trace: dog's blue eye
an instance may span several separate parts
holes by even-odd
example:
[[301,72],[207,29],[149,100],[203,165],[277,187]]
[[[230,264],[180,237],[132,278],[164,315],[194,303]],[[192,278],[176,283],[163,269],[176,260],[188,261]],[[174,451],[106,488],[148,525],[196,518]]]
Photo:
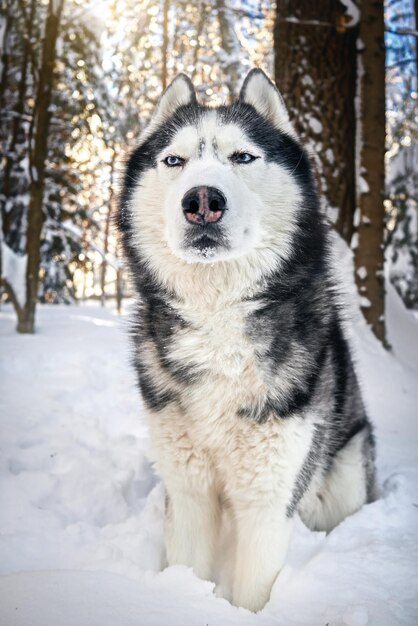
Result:
[[172,167],[176,167],[181,166],[184,164],[185,160],[180,157],[173,155],[168,155],[163,161],[167,166]]
[[230,158],[230,160],[236,163],[241,164],[246,164],[251,162],[258,158],[254,156],[249,153],[241,152],[235,152]]

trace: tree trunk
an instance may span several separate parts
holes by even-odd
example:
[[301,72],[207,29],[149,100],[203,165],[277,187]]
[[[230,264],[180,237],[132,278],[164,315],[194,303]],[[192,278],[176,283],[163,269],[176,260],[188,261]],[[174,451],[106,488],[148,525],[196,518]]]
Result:
[[3,14],[5,19],[3,35],[3,39],[1,43],[1,60],[0,65],[1,69],[0,82],[0,111],[3,111],[8,78],[9,58],[9,34],[12,29],[13,21],[15,19],[13,9],[13,3],[9,1],[5,3],[5,6]]
[[201,49],[200,40],[203,30],[207,16],[207,14],[205,10],[205,6],[202,4],[200,7],[201,12],[198,24],[196,31],[196,45],[194,49],[193,58],[193,67],[192,82],[196,79],[197,75],[197,71]]
[[105,291],[106,279],[107,261],[106,257],[109,247],[109,243],[110,227],[113,213],[112,208],[114,197],[114,173],[116,157],[116,153],[114,150],[110,166],[109,192],[108,203],[108,209],[106,217],[104,239],[104,255],[102,259],[101,270],[101,305],[105,307]]
[[[120,264],[117,269],[116,280],[116,298],[117,314],[121,314],[122,310],[123,288],[123,269]],[[115,254],[116,259],[118,260],[120,256],[118,252],[119,243],[118,243]]]
[[106,257],[108,252],[108,247],[110,227],[111,215],[111,209],[109,205],[108,211],[106,216],[104,238],[104,246],[101,267],[100,285],[101,287],[101,306],[104,307],[106,299],[106,279],[107,261]]
[[169,22],[168,18],[169,10],[169,0],[163,0],[163,31],[162,54],[162,88],[164,91],[167,87],[168,77],[167,67],[168,53],[169,35],[168,32]]
[[29,195],[27,246],[26,301],[23,315],[18,318],[18,331],[24,333],[33,333],[35,325],[35,312],[37,300],[39,278],[41,233],[44,219],[43,210],[44,181],[45,177],[45,164],[48,148],[48,134],[50,122],[50,113],[49,109],[54,77],[54,69],[56,53],[56,44],[64,1],[50,0],[48,8],[42,51],[41,64],[36,98],[37,102],[34,139],[31,157],[31,179]]
[[[414,4],[415,20],[415,31],[418,31],[418,0],[415,0]],[[415,47],[416,73],[416,80],[418,84],[418,39],[416,39]]]
[[[22,116],[24,112],[27,86],[27,79],[32,42],[32,34],[36,4],[36,0],[31,0],[28,17],[26,17],[24,2],[20,3],[21,10],[24,18],[25,26],[24,44],[22,61],[20,71],[20,78],[17,99],[14,109],[15,116],[12,122],[12,128],[10,140],[7,152],[4,174],[4,193],[7,198],[10,194],[10,179],[14,159],[13,154],[16,148],[19,132],[22,125]],[[6,236],[14,216],[12,209],[3,216],[3,231]]]
[[275,80],[282,93],[295,127],[302,140],[311,150],[316,161],[320,193],[326,198],[326,208],[337,229],[348,243],[352,239],[355,205],[355,113],[354,104],[356,84],[356,44],[357,30],[355,26],[346,29],[345,7],[337,0],[278,0],[275,29]]
[[233,9],[223,0],[217,0],[216,3],[222,43],[222,47],[225,57],[222,63],[222,69],[228,78],[228,86],[232,100],[238,96],[241,80],[241,50],[238,38],[235,29],[236,18]]
[[384,260],[384,182],[385,130],[385,59],[384,36],[384,4],[378,0],[361,0],[360,39],[364,47],[360,50],[359,64],[360,138],[361,136],[358,190],[358,203],[360,211],[360,218],[358,228],[358,240],[355,254],[356,278],[359,290],[363,300],[363,312],[375,335],[385,343],[384,304],[384,276],[383,272]]

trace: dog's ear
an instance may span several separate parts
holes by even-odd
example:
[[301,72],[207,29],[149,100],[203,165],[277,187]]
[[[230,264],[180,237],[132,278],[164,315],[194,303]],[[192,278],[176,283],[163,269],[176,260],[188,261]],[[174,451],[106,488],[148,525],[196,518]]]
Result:
[[267,119],[278,129],[296,138],[296,133],[290,121],[288,113],[282,97],[273,83],[262,70],[257,68],[250,71],[247,76],[242,87],[239,98],[241,101],[253,106],[259,114]]
[[184,74],[180,72],[167,88],[163,94],[151,119],[141,138],[143,140],[153,134],[154,130],[172,116],[178,108],[184,105],[193,104],[197,103],[194,87],[190,79]]

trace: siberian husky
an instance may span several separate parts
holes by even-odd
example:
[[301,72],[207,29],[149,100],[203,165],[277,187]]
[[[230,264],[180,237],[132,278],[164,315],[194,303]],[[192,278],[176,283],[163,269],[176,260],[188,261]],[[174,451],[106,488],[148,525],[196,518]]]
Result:
[[296,513],[310,529],[330,530],[375,496],[374,442],[341,321],[341,311],[330,266],[327,228],[320,213],[310,163],[291,124],[280,93],[261,70],[249,72],[237,101],[229,106],[209,107],[198,104],[192,82],[181,73],[165,92],[127,165],[118,223],[139,299],[133,327],[134,362],[146,410],[156,468],[164,483],[167,495],[165,536],[167,563],[190,565],[200,578],[213,579],[214,560],[223,510],[232,515],[234,543],[230,601],[257,612],[268,601],[272,585],[283,564]]

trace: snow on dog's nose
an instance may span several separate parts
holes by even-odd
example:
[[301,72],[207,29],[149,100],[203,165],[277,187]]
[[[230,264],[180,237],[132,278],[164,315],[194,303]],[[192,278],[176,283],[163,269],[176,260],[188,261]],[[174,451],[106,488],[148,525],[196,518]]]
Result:
[[220,190],[213,187],[203,186],[191,188],[184,196],[182,202],[183,213],[187,221],[196,225],[204,225],[208,223],[214,223],[220,220],[226,208],[226,199]]

